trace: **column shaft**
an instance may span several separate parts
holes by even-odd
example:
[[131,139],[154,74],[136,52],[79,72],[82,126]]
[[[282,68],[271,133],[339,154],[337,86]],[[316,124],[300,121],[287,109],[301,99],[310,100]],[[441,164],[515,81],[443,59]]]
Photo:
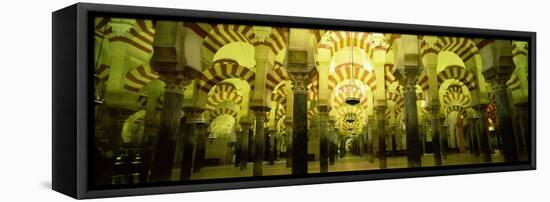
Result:
[[320,149],[319,147],[320,153],[320,172],[323,173],[328,172],[329,158],[329,130],[328,123],[329,119],[328,114],[329,111],[327,106],[320,106],[319,108],[320,122]]
[[421,167],[421,151],[422,151],[419,133],[418,132],[418,124],[416,99],[415,82],[409,81],[411,80],[415,81],[415,79],[409,79],[404,89],[405,108],[406,114],[406,133],[407,153],[408,167]]
[[241,143],[240,158],[240,163],[239,161],[240,166],[240,170],[245,170],[247,166],[249,151],[248,144],[249,146],[249,132],[251,124],[249,123],[241,123],[241,128],[240,135],[239,133]]
[[171,89],[175,89],[175,86],[170,86],[167,84],[165,93],[164,94],[164,104],[161,113],[161,118],[158,136],[154,154],[154,162],[151,169],[151,181],[158,182],[170,181],[174,162],[175,152],[175,137],[180,126],[181,107],[183,100],[183,96],[182,91],[176,92],[178,90],[169,90]]
[[265,144],[264,140],[265,136],[265,128],[264,124],[266,119],[266,112],[269,111],[269,108],[261,106],[256,107],[251,107],[251,109],[255,111],[255,125],[256,123],[254,138],[254,161],[253,176],[263,176],[263,164],[265,148]]
[[487,105],[479,105],[478,108],[474,117],[476,122],[476,126],[475,130],[477,131],[479,139],[479,143],[481,150],[483,154],[483,159],[485,163],[491,162],[491,155],[492,153],[490,148],[489,141],[488,130],[486,125],[487,115],[486,116],[487,110]]
[[503,151],[506,162],[514,162],[518,161],[518,157],[516,140],[514,132],[512,120],[511,116],[511,112],[508,98],[507,87],[504,82],[501,81],[492,86],[496,97],[496,101],[497,113],[499,123],[501,135],[502,135]]
[[307,174],[307,154],[308,150],[307,141],[308,130],[307,125],[307,90],[295,90],[294,94],[293,127],[293,138],[292,142],[293,146],[292,155],[293,153],[292,162],[292,174],[296,175],[303,174]]
[[199,172],[204,166],[204,162],[206,151],[206,142],[208,134],[208,123],[198,123],[197,126],[196,148],[195,155],[195,159],[193,165],[193,172]]
[[430,110],[431,114],[430,114],[432,134],[432,140],[434,156],[434,161],[436,166],[442,166],[441,151],[440,133],[439,126],[440,128],[439,115],[439,105],[432,105]]
[[386,151],[386,142],[385,125],[386,119],[385,121],[386,106],[378,106],[376,107],[375,107],[377,118],[376,116],[378,126],[377,130],[378,134],[379,152],[379,169],[383,169],[387,168]]
[[287,168],[291,168],[292,166],[292,157],[293,145],[292,141],[293,139],[292,130],[293,124],[292,120],[289,119],[285,121],[286,126],[287,124],[287,129],[285,138],[286,152],[286,166]]

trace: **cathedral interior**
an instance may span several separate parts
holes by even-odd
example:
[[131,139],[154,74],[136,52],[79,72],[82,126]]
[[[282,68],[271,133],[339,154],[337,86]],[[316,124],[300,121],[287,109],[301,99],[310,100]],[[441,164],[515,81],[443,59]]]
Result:
[[280,175],[301,175],[317,173],[459,165],[525,161],[529,159],[530,138],[528,42],[514,40],[351,31],[192,22],[96,17],[94,25],[94,137],[91,170],[96,185],[124,184]]

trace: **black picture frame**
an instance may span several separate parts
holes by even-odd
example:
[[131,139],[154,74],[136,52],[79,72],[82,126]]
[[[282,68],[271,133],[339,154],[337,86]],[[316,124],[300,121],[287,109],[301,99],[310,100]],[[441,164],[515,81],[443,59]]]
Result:
[[536,170],[536,76],[529,76],[530,150],[530,158],[528,162],[508,163],[497,163],[489,165],[477,165],[447,166],[443,168],[429,167],[414,169],[399,169],[323,174],[309,174],[305,176],[251,178],[246,180],[212,180],[200,183],[181,184],[169,184],[129,187],[116,187],[109,189],[96,189],[89,184],[89,164],[92,127],[93,104],[90,98],[93,92],[93,78],[89,68],[93,52],[93,32],[90,28],[94,16],[105,14],[112,16],[157,19],[211,21],[230,23],[278,26],[366,31],[373,30],[380,32],[478,37],[505,39],[526,40],[529,44],[529,71],[531,75],[536,75],[536,32],[530,32],[465,28],[421,25],[343,20],[251,14],[143,7],[82,3],[78,3],[52,13],[53,24],[52,31],[52,83],[53,93],[52,108],[53,112],[52,135],[52,189],[78,199],[104,197],[173,193],[249,188],[341,182],[418,177],[528,170]]

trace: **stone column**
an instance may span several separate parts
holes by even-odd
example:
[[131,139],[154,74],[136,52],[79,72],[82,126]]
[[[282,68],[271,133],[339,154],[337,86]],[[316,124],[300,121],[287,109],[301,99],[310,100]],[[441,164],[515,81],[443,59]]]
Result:
[[195,156],[193,166],[193,172],[199,172],[204,166],[204,162],[206,151],[206,143],[208,136],[208,122],[198,122],[196,128],[197,126],[197,135],[196,139],[197,145],[195,151]]
[[406,122],[406,133],[407,153],[408,167],[421,167],[421,151],[422,151],[419,133],[418,122],[416,99],[416,75],[412,74],[407,74],[403,80],[404,86],[404,94]]
[[96,123],[96,128],[94,140],[96,145],[95,162],[95,168],[94,170],[96,178],[94,183],[104,185],[112,184],[112,179],[114,168],[114,164],[113,160],[119,149],[122,143],[122,132],[123,126],[126,120],[133,112],[133,111],[117,107],[106,107],[100,118],[100,123]]
[[386,154],[386,136],[385,132],[386,112],[387,107],[385,105],[381,105],[379,106],[375,106],[376,119],[378,126],[377,130],[378,134],[379,154],[379,168],[382,169],[386,169],[387,167]]
[[286,131],[286,135],[285,139],[286,143],[286,158],[287,156],[286,162],[286,166],[287,168],[291,168],[292,166],[292,158],[293,144],[292,142],[293,138],[292,131],[293,123],[292,119],[285,119],[285,123],[287,127]]
[[191,75],[192,71],[184,71],[176,70],[176,52],[175,48],[159,47],[155,47],[155,52],[151,61],[151,65],[159,74],[161,80],[165,82],[164,103],[163,108],[161,112],[160,119],[159,133],[157,137],[154,155],[154,162],[151,169],[151,181],[156,182],[170,181],[174,162],[175,150],[175,138],[180,126],[181,108],[184,97],[183,95],[185,86],[191,83],[191,79],[196,75]]
[[346,151],[346,139],[345,137],[341,137],[339,140],[339,144],[340,154],[339,156],[341,159],[345,157]]
[[183,153],[181,163],[180,180],[190,180],[193,166],[194,155],[196,140],[198,133],[197,126],[199,123],[204,125],[206,122],[203,117],[202,114],[204,110],[198,108],[188,107],[184,109],[185,116],[183,123]]
[[268,157],[269,165],[274,165],[275,158],[276,152],[276,146],[275,139],[277,131],[274,129],[269,129],[268,132],[268,153]]
[[367,156],[369,163],[374,163],[375,159],[375,154],[374,145],[375,139],[374,130],[373,125],[374,127],[374,117],[373,115],[369,115],[367,118],[368,137],[367,150]]
[[248,149],[249,141],[249,131],[252,124],[248,119],[243,118],[240,123],[241,127],[241,130],[239,136],[239,140],[241,141],[240,160],[239,165],[240,163],[240,170],[244,170],[246,169],[249,156],[249,147]]
[[491,154],[492,154],[489,143],[488,129],[486,125],[487,115],[487,104],[481,104],[477,106],[476,105],[475,110],[476,110],[474,116],[475,121],[474,124],[474,129],[479,139],[479,143],[480,149],[483,154],[483,158],[484,162],[488,163],[491,162]]
[[469,145],[470,153],[470,154],[474,155],[474,139],[475,141],[474,135],[471,131],[471,127],[470,127],[472,120],[469,118],[465,119],[468,121],[468,132],[466,133],[468,136],[468,143],[470,146]]
[[475,157],[479,157],[480,155],[480,142],[479,135],[477,131],[477,121],[475,117],[474,119],[475,114],[474,116],[468,118],[468,123],[469,121],[468,127],[470,132],[469,132],[472,138],[472,145],[473,153]]
[[521,151],[524,152],[529,152],[530,148],[530,135],[532,134],[528,133],[532,130],[530,128],[530,123],[529,118],[530,120],[529,113],[529,102],[521,102],[516,104],[515,105],[519,118],[519,122],[521,137],[518,137],[521,141],[524,148],[525,149]]
[[434,161],[436,166],[442,166],[441,151],[440,130],[439,132],[440,125],[440,121],[439,114],[440,108],[439,101],[437,100],[432,100],[432,102],[429,109],[430,111],[430,117],[432,133],[432,140],[434,156]]
[[446,121],[445,120],[445,116],[444,114],[440,114],[439,116],[441,125],[440,131],[441,145],[441,152],[444,159],[448,158],[447,157],[448,141],[448,125]]
[[318,109],[319,109],[320,125],[320,150],[319,148],[320,154],[320,173],[324,173],[328,172],[329,158],[329,123],[328,125],[329,119],[329,107],[327,106],[319,106]]
[[335,128],[335,124],[336,120],[332,117],[330,117],[328,122],[329,138],[328,142],[329,141],[328,145],[329,147],[329,165],[334,165],[336,157],[337,150],[336,146],[337,146],[336,140],[337,141],[336,133]]
[[265,128],[266,114],[269,110],[269,107],[263,106],[254,106],[250,108],[254,111],[255,119],[255,125],[256,125],[254,137],[254,159],[253,176],[263,176],[263,164],[265,147],[264,143],[265,133]]
[[488,81],[492,84],[493,92],[495,96],[497,112],[497,116],[499,121],[500,130],[502,137],[503,148],[503,152],[506,162],[514,162],[518,161],[518,154],[516,140],[513,125],[510,106],[508,98],[508,88],[506,84],[510,77],[510,76],[514,69],[514,66],[497,66],[484,70],[483,74]]
[[292,131],[293,135],[292,146],[293,144],[292,156],[292,174],[295,175],[307,174],[307,154],[308,150],[307,141],[308,130],[307,125],[307,87],[309,79],[309,72],[289,72],[289,75],[292,81],[293,89],[293,95],[294,101],[293,108],[293,127]]

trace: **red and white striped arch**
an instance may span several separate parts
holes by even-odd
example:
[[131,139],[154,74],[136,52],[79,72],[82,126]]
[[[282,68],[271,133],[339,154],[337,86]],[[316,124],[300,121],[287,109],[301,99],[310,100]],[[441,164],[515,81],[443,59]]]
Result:
[[229,115],[236,119],[237,119],[238,112],[234,109],[227,107],[219,107],[221,108],[217,108],[209,113],[210,120],[214,120],[215,119],[219,116],[224,115]]
[[355,97],[360,98],[360,100],[361,106],[366,107],[368,106],[367,97],[365,92],[362,92],[360,88],[356,86],[350,84],[346,84],[339,87],[339,93],[333,97],[332,103],[333,103],[332,107],[335,108],[340,108],[338,107],[348,105],[345,103],[345,99],[351,96],[351,97]]
[[352,74],[352,63],[345,63],[337,66],[334,72],[329,74],[328,79],[328,89],[332,92],[337,85],[341,82],[348,79],[353,79],[358,80],[369,86],[371,90],[376,90],[375,76],[373,72],[370,72],[363,68],[363,66],[359,64],[353,64],[354,68],[353,77]]
[[[470,38],[458,37],[437,37],[437,41],[432,41],[426,40],[422,40],[420,47],[420,56],[423,57],[427,54],[432,53],[438,54],[441,51],[446,51],[454,53],[461,58],[461,60],[465,63],[471,59],[473,59],[475,55],[479,53],[478,48],[474,42]],[[432,37],[431,35],[426,37]]]
[[107,81],[109,76],[110,70],[111,67],[107,65],[103,64],[101,64],[97,66],[97,67],[94,71],[95,76],[97,76],[100,80],[105,81]]
[[470,104],[470,98],[464,94],[462,90],[462,86],[458,85],[452,85],[447,88],[447,90],[443,96],[443,103],[447,106],[451,106],[455,105],[457,106],[468,107]]
[[475,76],[464,68],[460,66],[448,66],[442,71],[437,75],[438,80],[438,84],[440,85],[445,81],[449,79],[453,79],[457,80],[461,82],[471,91],[476,89],[476,87]]
[[464,107],[459,105],[449,105],[451,106],[446,106],[446,110],[445,108],[447,114],[450,114],[452,112],[456,112],[460,115],[465,115],[466,112]]
[[[340,120],[341,126],[344,130],[355,129],[359,128],[364,119],[364,111],[359,107],[354,107],[348,106],[346,107],[342,107],[337,110],[337,113]],[[353,122],[346,122],[344,119],[345,115],[350,113],[356,115],[356,120]]]
[[203,39],[207,37],[209,32],[215,27],[217,26],[217,24],[211,23],[206,23],[188,22],[184,22],[183,26],[188,28],[198,35],[203,38]]
[[395,103],[395,109],[396,114],[400,114],[403,110],[404,106],[404,101],[403,97],[400,93],[396,92],[391,92],[387,93],[387,100],[392,101]]
[[328,49],[332,55],[333,55],[340,50],[344,48],[351,47],[359,48],[364,51],[367,56],[371,57],[371,50],[370,43],[368,39],[369,33],[367,32],[360,32],[338,31],[329,31],[324,34],[328,34],[328,36],[322,36],[327,37],[324,42],[322,39],[318,45],[318,48],[324,49]]
[[136,20],[136,25],[128,30],[128,32],[122,35],[114,35],[113,29],[109,23],[111,20],[111,18],[107,17],[105,18],[97,18],[94,25],[95,27],[94,34],[95,40],[101,40],[105,39],[112,43],[114,42],[118,42],[126,44],[134,48],[147,54],[153,54],[153,40],[155,31],[151,20],[147,20],[139,19]]
[[265,45],[265,46],[269,47],[271,51],[275,56],[279,54],[279,52],[285,48],[286,48],[289,30],[289,28],[279,27],[273,27],[271,31],[271,34],[263,40],[261,40],[257,37],[254,37],[250,39],[251,44],[255,46]]
[[153,69],[143,66],[145,65],[141,65],[127,72],[126,77],[124,83],[124,89],[125,89],[131,92],[137,93],[146,85],[153,80],[158,79],[159,77],[157,71],[156,73]]
[[[247,25],[218,24],[214,27],[208,33],[205,37],[202,45],[206,50],[210,52],[212,57],[224,46],[231,43],[238,42],[250,43],[250,39],[254,38],[254,34],[252,30],[253,26]],[[199,29],[195,25],[195,27],[201,34],[199,35],[204,35],[204,31],[207,29]],[[210,60],[213,58],[209,58]]]
[[206,107],[207,110],[213,110],[221,103],[223,103],[230,102],[234,104],[239,105],[243,102],[243,97],[238,94],[236,89],[233,84],[225,83],[218,83],[213,90],[212,94],[209,95],[207,100]]
[[272,71],[267,75],[266,80],[266,89],[270,91],[273,91],[277,85],[286,80],[289,80],[289,78],[288,74],[286,70],[281,63],[277,62],[276,62]]
[[282,87],[286,85],[287,84],[282,84],[284,85],[280,85],[276,90],[277,91],[273,91],[272,94],[271,100],[276,102],[280,104],[284,107],[286,108],[287,104],[287,93]]
[[233,78],[239,78],[245,81],[250,85],[251,89],[254,89],[254,85],[255,73],[248,68],[240,65],[236,61],[229,59],[221,59],[214,62],[210,68],[206,70],[204,70],[199,78],[199,90],[207,93],[217,84],[222,81],[226,79]]

